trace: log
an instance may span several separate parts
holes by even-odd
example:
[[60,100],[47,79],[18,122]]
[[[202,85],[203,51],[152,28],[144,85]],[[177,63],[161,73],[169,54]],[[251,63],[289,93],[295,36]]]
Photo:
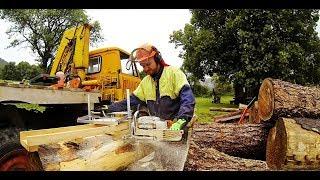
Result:
[[241,110],[237,110],[239,111],[231,112],[226,114],[220,115],[215,116],[213,119],[214,122],[224,122],[230,120],[239,119],[241,115],[242,111]]
[[[268,137],[267,144],[266,162],[267,162],[269,168],[273,169],[282,170],[320,170],[320,136],[319,131],[313,128],[309,129],[305,129],[297,122],[301,119],[297,118],[279,118],[276,122],[275,126],[271,129]],[[320,120],[310,119],[304,119],[301,121],[312,121],[320,128]]]
[[268,170],[267,165],[264,161],[248,159],[230,156],[211,147],[204,148],[199,146],[194,142],[190,142],[187,158],[184,168],[185,171],[263,171]]
[[224,108],[214,107],[210,107],[209,110],[212,111],[228,112],[234,112],[239,111],[239,108]]
[[271,127],[271,125],[267,123],[261,124],[245,124],[239,125],[232,123],[225,124],[217,123],[195,123],[191,136],[191,140],[197,145],[202,148],[214,148],[229,155],[234,156],[251,159],[256,159],[265,160],[266,143],[267,139],[268,133]]
[[316,118],[320,118],[320,89],[315,87],[306,87],[296,84],[294,84],[276,79],[267,78],[263,81],[259,90],[258,103],[258,114],[262,121],[274,121],[280,117],[297,117]]

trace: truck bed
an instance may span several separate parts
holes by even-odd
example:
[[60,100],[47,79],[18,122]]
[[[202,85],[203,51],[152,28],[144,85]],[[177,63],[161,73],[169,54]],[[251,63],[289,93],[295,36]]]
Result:
[[49,104],[77,104],[88,103],[88,95],[90,95],[90,103],[99,103],[99,97],[101,97],[100,92],[87,92],[81,89],[71,89],[67,88],[61,89],[56,90],[50,87],[46,86],[16,84],[0,83],[0,102],[23,102],[42,105]]

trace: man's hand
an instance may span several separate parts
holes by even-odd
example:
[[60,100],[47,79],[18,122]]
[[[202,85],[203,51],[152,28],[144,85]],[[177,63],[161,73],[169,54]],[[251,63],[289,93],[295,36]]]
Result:
[[108,112],[108,106],[106,105],[101,105],[103,106],[99,106],[94,109],[94,111],[101,112],[103,111]]
[[170,130],[181,130],[183,127],[185,123],[186,125],[186,120],[182,119],[179,119],[179,120],[172,124],[172,127],[171,125]]
[[104,105],[100,108],[103,110],[108,110],[108,106],[106,105]]

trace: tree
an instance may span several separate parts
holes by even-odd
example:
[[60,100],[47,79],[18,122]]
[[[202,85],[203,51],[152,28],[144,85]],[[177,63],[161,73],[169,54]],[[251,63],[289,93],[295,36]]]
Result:
[[176,47],[181,46],[183,50],[180,55],[184,60],[183,67],[188,71],[192,73],[199,78],[203,78],[206,74],[212,76],[215,72],[223,79],[232,82],[235,90],[236,102],[244,102],[246,97],[257,95],[262,80],[267,77],[277,78],[299,84],[318,84],[320,76],[320,41],[315,30],[317,21],[319,20],[318,10],[307,9],[307,10],[284,9],[264,10],[247,9],[223,10],[191,10],[192,17],[190,24],[186,24],[183,30],[174,31],[170,36],[170,42],[175,43]]
[[28,80],[40,74],[41,72],[41,68],[37,65],[31,65],[27,62],[23,61],[16,65],[17,76],[16,74],[16,80],[21,80],[25,79]]
[[17,74],[18,74],[15,64],[15,62],[10,62],[4,66],[2,70],[2,78],[6,80],[17,80],[18,78]]
[[[0,12],[0,18],[7,20],[12,23],[11,27],[6,32],[12,40],[8,47],[14,47],[19,46],[24,44],[34,52],[39,58],[35,60],[40,63],[41,68],[46,72],[54,57],[54,53],[55,53],[60,42],[64,31],[69,28],[85,23],[89,23],[90,19],[88,17],[82,9],[2,9]],[[94,27],[92,31],[91,37],[91,41],[93,44],[99,42],[102,38],[100,33],[101,29],[100,24],[96,21],[90,24]]]
[[6,80],[10,80],[19,81],[24,80],[22,79],[28,80],[40,74],[41,72],[41,68],[37,65],[31,65],[27,62],[23,61],[16,65],[15,66],[15,62],[10,62],[4,66],[1,75],[1,77]]

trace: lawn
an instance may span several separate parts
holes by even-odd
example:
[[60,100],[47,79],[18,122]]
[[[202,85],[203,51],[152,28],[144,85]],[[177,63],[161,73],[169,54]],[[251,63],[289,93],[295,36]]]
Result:
[[222,107],[235,108],[239,106],[231,104],[230,105],[230,100],[235,96],[229,95],[222,95],[221,98],[221,103],[217,104],[211,103],[212,99],[210,98],[196,97],[196,102],[195,113],[197,117],[197,121],[200,122],[212,122],[212,118],[217,115],[224,114],[224,112],[210,111],[209,110],[210,107]]

